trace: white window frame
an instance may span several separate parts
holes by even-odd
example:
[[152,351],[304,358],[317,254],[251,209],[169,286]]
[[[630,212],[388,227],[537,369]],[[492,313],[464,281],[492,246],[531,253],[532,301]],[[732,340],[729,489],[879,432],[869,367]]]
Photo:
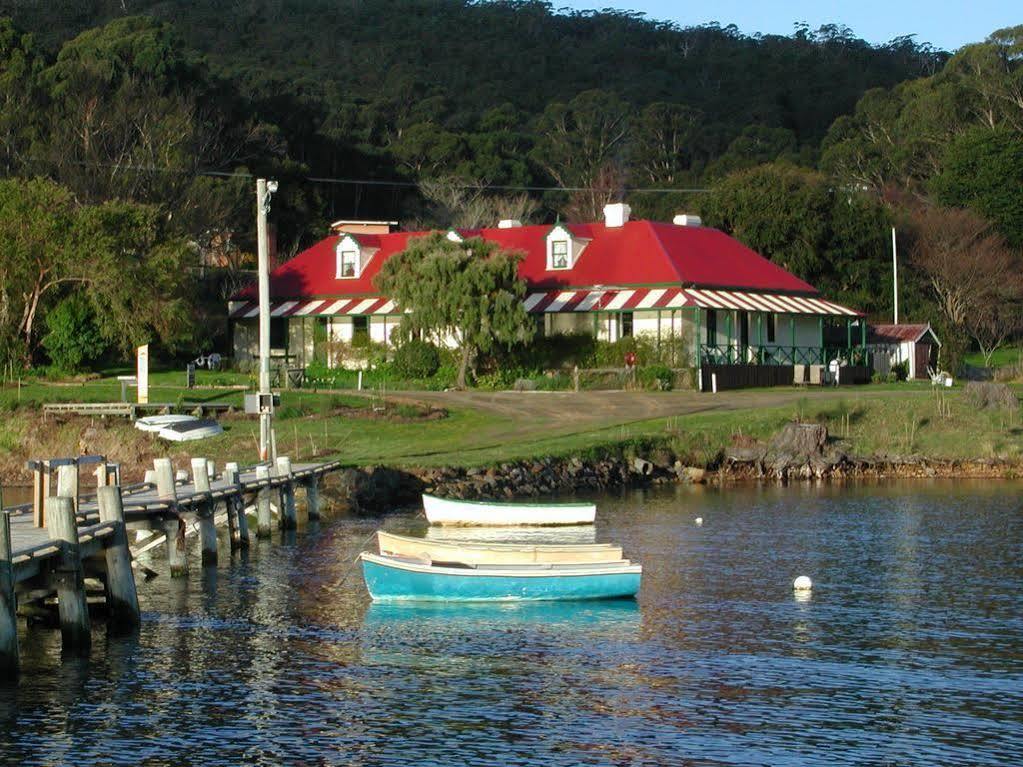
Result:
[[[354,279],[360,277],[360,254],[358,248],[339,246],[337,254],[336,279]],[[346,257],[351,257],[352,270],[352,274],[345,274],[345,269]]]
[[[566,270],[571,268],[572,264],[572,242],[568,239],[556,239],[551,241],[550,248],[549,270]],[[564,254],[556,253],[559,246],[564,246]],[[558,265],[558,260],[563,254],[564,260],[563,265]]]

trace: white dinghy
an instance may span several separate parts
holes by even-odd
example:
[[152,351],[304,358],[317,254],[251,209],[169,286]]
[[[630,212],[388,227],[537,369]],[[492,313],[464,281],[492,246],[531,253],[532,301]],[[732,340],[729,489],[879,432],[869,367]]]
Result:
[[593,524],[595,519],[596,505],[585,503],[508,503],[499,502],[451,500],[423,494],[424,510],[430,525],[475,526],[543,526]]
[[172,414],[170,415],[159,415],[146,417],[136,420],[134,425],[136,429],[146,432],[156,433],[168,426],[176,424],[180,424],[199,421],[200,420],[197,416],[178,414]]
[[487,564],[580,563],[602,563],[619,561],[623,558],[622,547],[609,544],[522,544],[500,543],[480,544],[467,541],[459,542],[440,542],[377,531],[377,537],[380,554],[408,557],[440,562],[452,562],[476,565]]
[[223,428],[217,421],[209,419],[195,419],[194,422],[175,423],[166,426],[157,433],[157,437],[174,442],[179,442],[203,439],[223,434]]

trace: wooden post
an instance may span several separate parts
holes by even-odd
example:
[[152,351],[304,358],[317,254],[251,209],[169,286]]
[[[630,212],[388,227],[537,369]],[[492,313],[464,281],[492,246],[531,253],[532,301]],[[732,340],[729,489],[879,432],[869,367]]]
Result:
[[248,548],[249,542],[248,520],[245,511],[244,495],[240,487],[240,478],[239,465],[235,463],[226,463],[224,473],[224,478],[236,491],[228,498],[228,507],[229,521],[233,520],[231,535],[232,548]]
[[83,565],[81,560],[76,517],[72,498],[63,496],[55,496],[46,501],[47,528],[51,539],[60,543],[62,551],[60,568],[56,572],[56,586],[63,645],[65,649],[87,649],[91,644],[91,629],[85,590]]
[[210,491],[209,467],[207,458],[192,458],[191,463],[193,483],[196,492],[206,494],[206,499],[201,502],[197,510],[197,515],[199,522],[202,564],[216,566],[218,557],[216,530],[214,516],[215,507]]
[[311,520],[319,520],[321,517],[320,507],[319,476],[313,475],[307,480],[306,487],[306,495],[308,518]]
[[[257,498],[257,538],[269,538],[271,534],[271,530],[270,487],[267,485],[259,488]],[[265,465],[258,465],[256,468],[256,474],[257,480],[267,483],[270,477],[269,467]]]
[[179,517],[175,516],[164,520],[163,526],[166,539],[167,552],[171,576],[176,577],[187,575],[187,563],[185,533],[186,528],[184,520]]
[[12,546],[9,515],[5,512],[0,512],[0,670],[10,677],[15,675],[19,667],[19,655],[14,573],[12,555]]
[[286,456],[280,456],[277,460],[278,475],[284,479],[280,485],[280,500],[279,527],[284,530],[292,530],[297,528],[297,517],[295,499],[295,489],[290,458]]
[[100,462],[97,466],[94,472],[96,479],[96,488],[105,487],[108,483],[109,474],[108,465],[106,462]]
[[49,495],[50,473],[44,461],[39,461],[34,465],[33,472],[33,521],[35,527],[40,528],[45,527],[45,500]]
[[73,507],[76,513],[78,508],[79,484],[79,473],[77,464],[66,464],[58,467],[57,480],[57,496],[68,498],[72,500]]
[[155,479],[157,488],[157,492],[160,497],[167,500],[176,501],[176,488],[175,473],[170,459],[166,458],[160,458],[154,460]]
[[97,498],[100,521],[114,524],[115,530],[105,541],[106,577],[106,596],[112,623],[120,627],[133,628],[140,625],[140,611],[126,532],[122,499],[120,487],[115,485],[109,485],[98,488]]

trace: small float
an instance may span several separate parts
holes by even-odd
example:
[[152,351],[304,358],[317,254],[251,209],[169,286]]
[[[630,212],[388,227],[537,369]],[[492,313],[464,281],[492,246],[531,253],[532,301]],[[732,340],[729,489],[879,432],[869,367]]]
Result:
[[435,563],[444,562],[478,565],[482,564],[591,563],[614,563],[622,560],[622,547],[609,544],[536,544],[490,543],[483,544],[467,541],[454,541],[442,542],[421,538],[402,536],[378,530],[377,537],[380,554],[429,560]]
[[363,552],[360,556],[367,588],[373,601],[509,601],[580,600],[633,598],[640,589],[642,566],[624,559],[616,562],[571,564],[543,563],[518,565],[506,564],[441,564],[425,559],[384,555]]
[[431,525],[471,526],[543,526],[593,524],[595,519],[596,505],[588,503],[506,503],[502,502],[454,500],[423,494],[422,498],[426,517]]

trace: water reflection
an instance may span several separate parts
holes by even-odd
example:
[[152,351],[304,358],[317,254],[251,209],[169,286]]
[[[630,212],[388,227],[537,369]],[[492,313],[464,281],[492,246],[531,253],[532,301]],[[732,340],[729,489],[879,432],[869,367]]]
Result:
[[[1023,750],[1023,518],[1018,485],[949,483],[929,485],[669,489],[601,497],[595,538],[619,542],[645,569],[639,603],[369,604],[354,558],[380,523],[397,533],[424,535],[424,523],[412,517],[326,520],[315,535],[302,531],[271,543],[258,540],[245,558],[222,554],[215,570],[194,565],[186,578],[170,579],[160,555],[152,561],[162,576],[139,585],[144,624],[138,635],[113,638],[97,625],[91,658],[61,661],[59,632],[46,627],[22,631],[24,674],[20,686],[0,689],[0,764],[314,765],[633,765],[809,764],[1016,765]],[[796,599],[791,580],[802,573],[815,581],[808,600]]]

